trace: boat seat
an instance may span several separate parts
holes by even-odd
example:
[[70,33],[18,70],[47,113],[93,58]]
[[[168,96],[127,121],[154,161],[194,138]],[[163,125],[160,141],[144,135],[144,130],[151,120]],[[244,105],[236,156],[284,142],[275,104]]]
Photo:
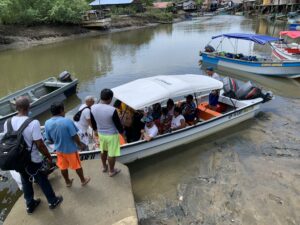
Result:
[[216,111],[212,110],[208,108],[208,102],[203,102],[198,105],[199,113],[199,118],[205,121],[206,120],[208,120],[215,117],[221,116],[222,114]]
[[32,91],[32,95],[33,93],[34,97],[38,99],[48,94],[49,94],[49,92],[47,88],[48,87],[42,86],[37,88],[33,90]]

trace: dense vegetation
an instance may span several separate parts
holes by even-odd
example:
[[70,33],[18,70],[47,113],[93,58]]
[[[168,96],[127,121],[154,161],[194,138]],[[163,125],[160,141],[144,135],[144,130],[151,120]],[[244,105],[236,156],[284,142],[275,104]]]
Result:
[[71,23],[75,24],[80,22],[82,13],[89,8],[87,0],[0,0],[0,21],[5,24],[18,24],[31,25],[36,24],[59,23]]

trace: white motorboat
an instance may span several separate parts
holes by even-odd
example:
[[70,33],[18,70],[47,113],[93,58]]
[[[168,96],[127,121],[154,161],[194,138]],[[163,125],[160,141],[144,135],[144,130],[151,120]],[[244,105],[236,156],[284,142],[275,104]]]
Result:
[[[287,43],[283,41],[278,41],[280,42],[275,42],[271,43],[273,50],[272,52],[275,57],[281,60],[287,60],[296,61],[300,61],[300,44],[298,43]],[[293,39],[299,39],[300,37],[300,31],[281,31],[280,34],[280,38],[283,36],[287,36]]]
[[[139,79],[114,88],[112,90],[114,94],[114,98],[118,99],[134,110],[142,110],[146,107],[150,107],[156,103],[160,103],[164,106],[169,98],[180,101],[185,96],[189,94],[196,96],[200,120],[195,124],[182,129],[159,135],[149,142],[142,140],[125,144],[121,146],[121,155],[117,160],[123,163],[129,163],[139,159],[159,153],[181,145],[189,143],[219,131],[242,122],[254,116],[258,111],[261,105],[266,99],[263,95],[254,99],[244,100],[239,100],[228,97],[227,98],[222,90],[219,99],[219,104],[223,106],[223,111],[219,112],[211,110],[207,106],[208,95],[213,90],[219,90],[223,88],[223,83],[207,76],[201,75],[193,75],[188,74],[184,75],[165,75]],[[100,154],[100,149],[81,152],[80,153],[82,159],[90,159],[99,158]],[[55,157],[55,152],[52,156]]]

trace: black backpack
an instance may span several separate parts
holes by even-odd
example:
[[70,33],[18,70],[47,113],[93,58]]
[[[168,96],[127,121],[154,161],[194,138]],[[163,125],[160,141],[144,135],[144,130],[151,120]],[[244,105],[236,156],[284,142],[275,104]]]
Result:
[[85,109],[90,107],[87,106],[77,112],[73,117],[73,120],[77,122],[80,120],[81,115],[84,109],[85,111]]
[[5,134],[0,142],[0,166],[1,170],[14,170],[19,171],[24,170],[31,161],[31,152],[33,143],[29,152],[28,147],[26,143],[22,134],[24,130],[33,120],[32,118],[28,118],[17,131],[14,131],[12,126],[11,117],[7,122],[7,133]]

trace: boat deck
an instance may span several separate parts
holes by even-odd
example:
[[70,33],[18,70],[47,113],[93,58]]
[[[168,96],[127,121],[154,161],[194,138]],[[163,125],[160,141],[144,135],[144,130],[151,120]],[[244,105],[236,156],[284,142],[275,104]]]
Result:
[[112,178],[105,173],[102,173],[100,169],[100,160],[88,160],[82,162],[85,174],[91,177],[90,183],[86,187],[81,187],[79,179],[75,174],[74,171],[70,171],[70,177],[74,178],[73,186],[70,188],[65,187],[64,181],[58,170],[49,176],[51,182],[56,193],[62,195],[64,199],[60,206],[53,210],[48,209],[48,204],[37,185],[34,185],[36,197],[40,197],[42,201],[40,205],[32,215],[27,215],[26,212],[23,196],[20,197],[4,222],[4,225],[20,224],[25,225],[52,225],[56,224],[73,225],[89,225],[126,224],[137,225],[138,221],[132,191],[129,171],[127,167],[119,163],[116,166],[122,170],[120,174]]

